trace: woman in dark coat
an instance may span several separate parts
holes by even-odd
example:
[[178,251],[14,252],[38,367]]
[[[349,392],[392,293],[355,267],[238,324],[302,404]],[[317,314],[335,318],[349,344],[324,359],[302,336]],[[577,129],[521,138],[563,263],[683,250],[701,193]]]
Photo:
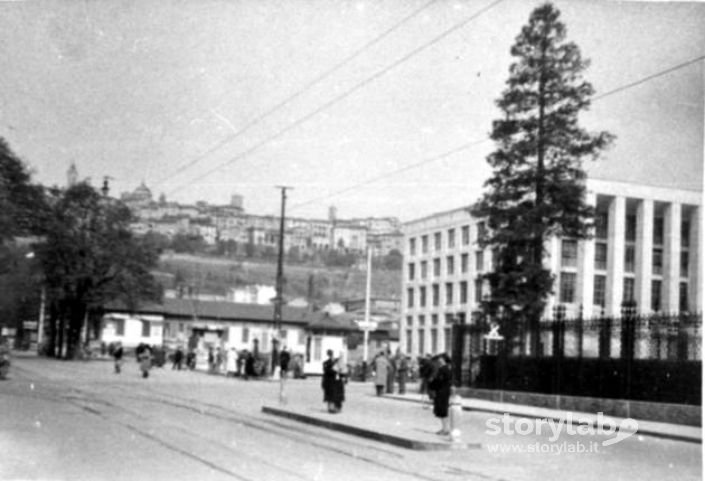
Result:
[[450,427],[448,413],[450,395],[451,395],[452,380],[451,363],[450,357],[446,354],[442,354],[437,356],[438,369],[428,386],[436,393],[433,399],[433,412],[435,416],[441,419],[442,429],[436,434],[443,435],[450,435]]
[[346,375],[342,360],[333,358],[333,351],[328,349],[327,353],[328,359],[323,364],[322,387],[324,394],[324,402],[327,403],[328,412],[333,413],[337,413],[341,411],[343,403],[345,399],[345,390],[344,385]]

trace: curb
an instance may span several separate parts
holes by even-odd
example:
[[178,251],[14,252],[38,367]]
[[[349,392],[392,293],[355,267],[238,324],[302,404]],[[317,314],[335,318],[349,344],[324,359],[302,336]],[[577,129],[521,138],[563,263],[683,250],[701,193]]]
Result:
[[317,418],[317,417],[279,408],[268,406],[263,406],[261,412],[282,417],[361,437],[413,450],[436,451],[446,450],[473,449],[479,449],[482,445],[479,443],[427,442],[410,439],[400,436],[384,433],[377,431],[334,421]]
[[[558,415],[542,415],[534,413],[523,412],[510,412],[499,408],[479,407],[473,407],[462,405],[463,411],[472,411],[499,414],[507,414],[514,417],[532,418],[539,419],[551,419],[555,421],[566,421],[566,418]],[[640,428],[633,434],[665,439],[693,443],[698,444],[702,444],[702,436],[693,436],[685,434],[669,433],[646,428],[644,429]],[[420,401],[395,395],[386,396],[390,399],[420,404]],[[584,424],[579,422],[579,415],[577,415],[578,420],[571,416],[571,424],[578,425]],[[597,421],[591,425],[598,428]],[[626,418],[617,418],[621,420]]]

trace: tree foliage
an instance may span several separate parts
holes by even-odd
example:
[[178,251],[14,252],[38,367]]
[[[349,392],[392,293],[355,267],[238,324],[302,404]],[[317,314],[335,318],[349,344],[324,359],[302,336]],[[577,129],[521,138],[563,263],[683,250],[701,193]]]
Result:
[[36,233],[43,216],[46,212],[46,207],[43,189],[40,185],[32,184],[31,175],[21,160],[14,154],[5,140],[0,137],[0,243],[17,236],[30,235]]
[[[53,331],[64,335],[63,323],[67,322],[67,357],[74,358],[80,345],[80,335],[88,312],[110,301],[120,300],[133,310],[141,300],[158,300],[161,296],[161,289],[150,273],[150,269],[156,266],[158,259],[158,247],[152,238],[135,238],[129,229],[131,215],[128,208],[121,203],[103,197],[87,183],[79,183],[64,191],[56,189],[52,190],[52,206],[51,215],[44,227],[44,242],[36,247],[44,269],[46,282],[53,302],[53,322],[63,324],[59,326],[52,325]],[[58,345],[63,344],[64,339],[58,339]]]
[[566,28],[559,20],[560,12],[550,4],[544,4],[533,11],[510,50],[514,58],[504,92],[496,103],[504,116],[493,123],[491,138],[496,142],[496,150],[487,157],[494,172],[484,186],[488,189],[472,210],[473,214],[486,219],[489,229],[481,244],[493,248],[494,271],[487,275],[491,288],[491,298],[482,305],[489,314],[505,313],[505,317],[528,319],[533,327],[533,351],[537,346],[536,327],[553,287],[553,278],[543,264],[545,240],[555,235],[581,239],[588,235],[594,213],[592,207],[585,203],[585,173],[582,167],[583,160],[597,157],[612,141],[612,135],[606,132],[590,133],[579,126],[579,113],[589,108],[593,87],[581,76],[588,65],[576,44],[566,41]]

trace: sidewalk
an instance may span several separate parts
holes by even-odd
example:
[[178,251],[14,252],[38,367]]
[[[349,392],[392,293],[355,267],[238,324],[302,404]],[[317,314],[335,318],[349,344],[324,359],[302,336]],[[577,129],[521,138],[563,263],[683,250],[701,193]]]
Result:
[[[562,411],[546,408],[508,403],[502,403],[470,398],[462,398],[463,410],[503,414],[505,413],[511,416],[528,418],[549,419],[575,424],[584,424],[588,423],[594,426],[598,426],[598,413],[574,412]],[[697,443],[702,443],[702,428],[690,426],[641,420],[637,419],[638,427],[637,434],[667,439]],[[419,394],[391,394],[386,396],[398,400],[420,403]],[[626,419],[609,416],[603,416],[603,420],[613,421],[618,427]]]
[[[409,395],[389,394],[379,398],[372,394],[370,384],[349,383],[346,390],[346,401],[340,414],[329,414],[322,403],[314,403],[293,396],[286,404],[269,403],[261,408],[264,413],[283,417],[305,423],[410,449],[424,450],[475,449],[482,447],[480,441],[487,438],[482,427],[472,415],[463,416],[460,428],[462,433],[461,438],[454,441],[448,437],[435,434],[441,424],[433,415],[431,409],[421,409],[421,396],[412,388]],[[568,412],[537,407],[465,398],[461,401],[465,412],[507,414],[514,417],[548,419],[565,423],[598,425],[597,413]],[[637,436],[647,436],[694,443],[702,443],[702,429],[697,427],[637,420],[638,426]],[[622,424],[626,419],[603,416],[602,421],[612,421],[617,426],[628,430],[634,424]]]
[[301,422],[414,450],[448,450],[479,449],[481,444],[472,440],[480,438],[467,429],[459,440],[451,440],[449,436],[441,436],[435,433],[440,429],[440,421],[433,416],[431,409],[422,410],[420,405],[405,403],[388,396],[380,397],[373,396],[370,384],[351,383],[346,386],[346,400],[340,413],[334,414],[328,413],[320,397],[320,393],[316,389],[315,400],[307,396],[291,395],[285,403],[270,403],[263,406],[261,411],[267,414],[283,417]]

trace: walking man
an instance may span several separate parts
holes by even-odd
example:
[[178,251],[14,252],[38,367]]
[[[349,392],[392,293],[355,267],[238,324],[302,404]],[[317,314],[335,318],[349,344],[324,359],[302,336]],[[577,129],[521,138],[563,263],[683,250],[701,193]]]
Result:
[[375,377],[375,381],[376,395],[381,397],[384,392],[387,383],[387,379],[389,370],[389,363],[385,352],[381,351],[376,357],[374,361]]
[[409,367],[409,361],[407,356],[398,352],[397,368],[399,388],[399,394],[405,394],[406,390],[406,383],[408,375]]
[[286,346],[284,346],[281,351],[279,355],[280,367],[280,393],[279,398],[281,404],[286,404],[287,400],[286,401],[285,384],[288,376],[289,366],[291,358]]
[[114,372],[119,375],[121,371],[122,360],[123,356],[123,348],[121,342],[117,341],[113,351],[114,365]]

